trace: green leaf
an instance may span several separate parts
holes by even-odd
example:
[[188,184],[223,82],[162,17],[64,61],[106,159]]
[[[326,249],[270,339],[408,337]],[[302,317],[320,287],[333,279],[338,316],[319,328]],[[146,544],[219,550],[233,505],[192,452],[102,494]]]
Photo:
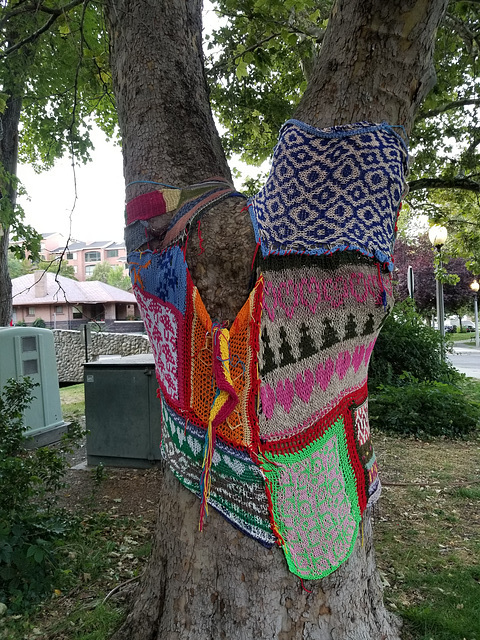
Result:
[[0,92],[0,113],[4,113],[7,105],[7,101],[9,97],[8,93]]
[[69,35],[71,31],[69,25],[66,23],[62,24],[60,24],[58,28],[59,33],[63,36],[65,36]]
[[34,559],[38,564],[42,563],[45,557],[45,552],[42,548],[38,547],[37,547],[35,552],[34,555]]
[[237,65],[236,72],[236,77],[239,79],[243,78],[248,76],[248,72],[246,63],[242,60],[241,59]]

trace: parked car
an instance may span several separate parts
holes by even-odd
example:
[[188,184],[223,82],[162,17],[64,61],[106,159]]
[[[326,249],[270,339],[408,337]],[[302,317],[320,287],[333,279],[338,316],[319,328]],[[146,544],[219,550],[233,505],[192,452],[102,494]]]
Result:
[[457,328],[453,325],[445,325],[445,332],[448,333],[456,333]]

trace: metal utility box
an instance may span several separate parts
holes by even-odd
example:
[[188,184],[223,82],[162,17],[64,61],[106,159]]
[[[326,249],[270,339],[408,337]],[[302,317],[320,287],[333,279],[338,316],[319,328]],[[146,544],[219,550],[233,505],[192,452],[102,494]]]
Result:
[[28,428],[25,434],[33,439],[29,442],[33,446],[43,446],[58,441],[69,425],[63,421],[61,408],[56,359],[53,334],[50,330],[30,327],[9,327],[0,329],[0,389],[4,386],[8,379],[20,380],[27,375],[35,383],[39,385],[33,389],[33,400],[24,415],[24,423]]
[[93,465],[103,464],[109,466],[144,468],[151,466],[160,460],[161,424],[161,406],[157,394],[157,384],[153,356],[148,353],[134,356],[108,358],[84,364],[86,426],[87,430],[87,464]]

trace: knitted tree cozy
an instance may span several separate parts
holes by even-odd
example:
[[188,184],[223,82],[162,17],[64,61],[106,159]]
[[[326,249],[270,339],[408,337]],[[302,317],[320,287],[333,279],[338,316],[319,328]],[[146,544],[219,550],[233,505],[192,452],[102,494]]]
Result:
[[[294,120],[282,127],[269,178],[260,193],[248,203],[259,249],[253,262],[255,286],[231,327],[221,327],[209,316],[193,282],[184,256],[189,230],[213,204],[235,193],[232,187],[220,178],[182,189],[162,188],[128,202],[126,239],[133,285],[154,353],[163,420],[162,453],[177,478],[202,499],[200,526],[210,504],[236,527],[268,547],[276,542],[283,547],[290,570],[304,579],[318,579],[332,572],[351,555],[364,509],[379,499],[380,485],[368,422],[367,377],[368,365],[378,332],[393,302],[390,277],[395,224],[405,182],[407,151],[402,138],[387,124],[362,123],[319,130]],[[162,251],[138,251],[154,236],[148,220],[168,212],[173,217],[162,238]]]

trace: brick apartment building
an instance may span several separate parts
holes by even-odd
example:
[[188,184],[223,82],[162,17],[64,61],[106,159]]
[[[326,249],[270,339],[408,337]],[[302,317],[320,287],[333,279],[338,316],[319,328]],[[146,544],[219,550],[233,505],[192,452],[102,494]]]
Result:
[[66,238],[61,234],[56,232],[42,234],[43,238],[41,245],[41,257],[45,260],[51,260],[62,255],[64,260],[73,267],[75,274],[75,278],[79,281],[84,281],[91,277],[94,269],[96,265],[105,262],[113,266],[120,265],[125,269],[125,275],[128,275],[126,260],[126,250],[124,242],[104,241],[84,242],[70,239],[67,246]]

